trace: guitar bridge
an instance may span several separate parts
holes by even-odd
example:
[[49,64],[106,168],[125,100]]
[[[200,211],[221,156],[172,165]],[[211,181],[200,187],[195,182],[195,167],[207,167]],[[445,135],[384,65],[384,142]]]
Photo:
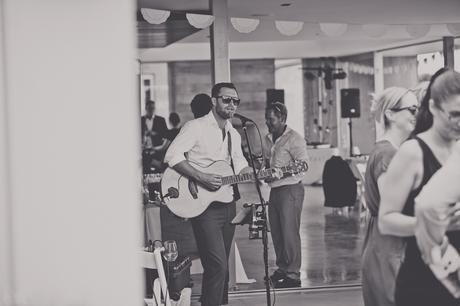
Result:
[[188,187],[189,191],[193,198],[193,199],[197,199],[198,197],[198,190],[196,182],[193,180],[189,180],[188,183]]

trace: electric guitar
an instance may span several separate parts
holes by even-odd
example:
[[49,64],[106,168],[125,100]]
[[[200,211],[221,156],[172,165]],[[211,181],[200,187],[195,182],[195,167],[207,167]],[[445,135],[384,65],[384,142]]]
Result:
[[[253,173],[248,173],[235,175],[230,165],[225,160],[216,161],[205,167],[199,165],[192,162],[189,162],[193,167],[203,172],[213,174],[220,174],[222,177],[222,185],[217,191],[210,191],[195,181],[188,178],[180,174],[172,168],[167,168],[163,175],[161,182],[161,189],[163,200],[170,210],[176,215],[183,218],[191,218],[200,215],[212,202],[217,201],[225,203],[229,203],[233,201],[233,193],[232,184],[247,182],[255,180]],[[308,171],[308,164],[304,161],[295,161],[287,166],[279,168],[282,172],[284,177],[297,175]],[[272,177],[272,173],[277,169],[270,168],[259,171],[258,178],[261,179]]]

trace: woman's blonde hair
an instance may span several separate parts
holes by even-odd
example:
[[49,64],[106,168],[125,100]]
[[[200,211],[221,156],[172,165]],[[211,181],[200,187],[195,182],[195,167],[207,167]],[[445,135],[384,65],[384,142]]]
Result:
[[420,104],[424,96],[425,96],[430,82],[428,81],[423,81],[421,82],[411,89],[411,90],[415,95],[417,98],[417,100],[419,103]]
[[374,116],[377,123],[381,125],[385,129],[387,129],[389,125],[389,121],[385,115],[386,110],[397,108],[398,105],[403,96],[405,96],[410,90],[406,88],[400,87],[389,87],[382,91],[381,93],[373,95],[371,111]]

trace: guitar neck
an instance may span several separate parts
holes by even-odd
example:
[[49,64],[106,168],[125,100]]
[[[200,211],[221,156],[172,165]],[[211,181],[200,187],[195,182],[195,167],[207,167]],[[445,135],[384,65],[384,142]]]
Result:
[[[254,174],[252,173],[245,173],[243,174],[242,174],[227,176],[222,177],[222,184],[224,185],[228,185],[247,182],[254,181]],[[271,172],[273,171],[273,168],[267,168],[269,169],[265,169],[258,172],[258,178],[260,179],[264,179],[271,176]],[[283,175],[287,173],[289,168],[290,167],[286,166],[282,167],[278,168],[283,172]]]

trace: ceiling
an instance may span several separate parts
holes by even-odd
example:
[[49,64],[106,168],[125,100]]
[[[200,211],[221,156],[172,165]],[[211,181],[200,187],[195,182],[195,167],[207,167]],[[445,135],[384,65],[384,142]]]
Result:
[[151,24],[144,20],[139,10],[137,13],[137,34],[138,48],[144,49],[145,48],[160,48],[165,47],[194,33],[200,30],[190,25],[185,16],[185,13],[179,13],[173,12],[166,22],[157,25],[155,24]]
[[[228,11],[230,17],[243,17],[280,20],[292,20],[310,22],[334,22],[355,24],[378,23],[392,24],[443,23],[460,21],[460,1],[456,0],[228,0]],[[138,7],[152,8],[168,10],[194,11],[209,11],[209,0],[138,0]],[[290,6],[280,6],[285,3],[290,3]]]
[[[286,49],[286,58],[298,55],[292,49],[295,44],[300,57],[312,57],[322,54],[329,56],[341,56],[355,53],[394,48],[395,46],[414,45],[411,52],[417,52],[420,42],[440,40],[444,36],[450,36],[445,23],[460,23],[460,0],[271,0],[228,0],[228,17],[260,18],[260,24],[254,32],[248,34],[238,33],[229,23],[229,37],[230,45],[237,45],[243,49],[246,43],[256,47],[268,42],[281,45],[280,50]],[[209,45],[209,29],[197,31],[193,28],[183,32],[182,38],[175,32],[173,23],[182,22],[182,28],[187,21],[183,19],[180,21],[172,21],[168,34],[164,35],[165,43],[156,45],[170,47],[150,50],[155,47],[155,39],[149,38],[148,33],[143,32],[143,44],[139,43],[141,60],[165,60],[170,54],[186,52],[190,46]],[[182,12],[197,12],[210,14],[209,0],[138,0],[138,8],[151,8]],[[299,34],[292,36],[281,35],[275,28],[275,21],[305,21],[303,30]],[[348,23],[348,31],[339,37],[328,37],[319,29],[319,23]],[[362,24],[388,24],[388,29],[385,35],[379,38],[368,37],[362,30]],[[422,38],[412,39],[405,29],[407,24],[431,24],[431,31]],[[262,48],[261,53],[268,52],[264,57],[272,57],[269,51]],[[431,52],[432,48],[423,47],[424,51]],[[157,38],[162,30],[157,27]],[[175,34],[174,40],[167,38]],[[433,44],[433,48],[438,48],[438,44]],[[239,57],[238,52],[234,52],[235,57]],[[140,23],[146,23],[140,19],[138,29]]]

